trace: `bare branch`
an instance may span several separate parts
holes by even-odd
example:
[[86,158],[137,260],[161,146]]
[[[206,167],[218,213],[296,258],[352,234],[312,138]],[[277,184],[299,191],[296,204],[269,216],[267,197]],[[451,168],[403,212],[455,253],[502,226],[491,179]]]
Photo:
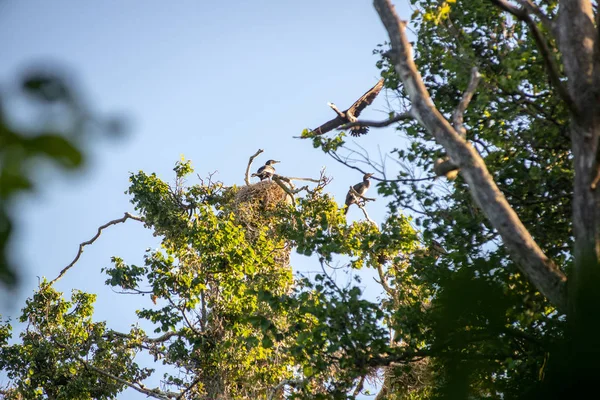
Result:
[[473,67],[471,71],[471,75],[469,84],[452,116],[453,126],[456,131],[464,138],[466,138],[466,130],[463,124],[463,119],[464,113],[470,102],[475,92],[481,77],[478,71],[477,67]]
[[287,180],[292,181],[296,180],[301,181],[306,181],[310,182],[319,183],[322,181],[318,179],[309,178],[291,177],[287,177],[279,176],[281,179],[286,178],[283,180],[289,181]]
[[245,177],[245,181],[246,185],[250,185],[250,169],[253,162],[256,157],[264,151],[263,149],[258,149],[256,153],[249,158],[249,160],[246,171]]
[[392,47],[391,56],[396,70],[411,101],[413,113],[422,126],[443,146],[449,156],[462,170],[462,174],[476,203],[482,210],[494,228],[499,232],[508,251],[522,272],[545,297],[559,309],[566,310],[566,277],[554,263],[543,252],[531,236],[493,180],[483,160],[472,145],[464,140],[435,107],[412,58],[412,48],[405,34],[406,22],[400,21],[390,0],[374,0],[374,5],[389,35]]
[[[143,342],[150,343],[161,343],[166,341],[173,337],[182,335],[178,332],[168,332],[156,338],[151,338],[146,336],[141,339]],[[133,339],[134,337],[133,335],[120,332],[112,330],[107,332],[107,336],[111,336],[110,335],[123,338]]]
[[[406,183],[433,180],[435,179],[435,176],[428,177],[422,178],[404,178],[392,180],[387,179],[383,178],[379,178],[375,176],[372,176],[371,179],[382,182],[395,182]],[[367,172],[362,169],[343,160],[337,153],[333,152],[327,152],[333,159],[346,166],[352,169],[356,170],[360,172],[364,175]]]
[[96,234],[90,240],[83,242],[79,245],[79,249],[75,257],[71,263],[61,270],[58,276],[46,285],[48,287],[52,285],[57,281],[63,277],[70,268],[72,268],[82,255],[85,246],[89,245],[93,243],[98,239],[101,234],[103,230],[110,226],[125,222],[126,220],[131,219],[143,222],[143,218],[131,214],[126,212],[122,218],[117,219],[110,221],[103,225],[99,227]]
[[559,69],[546,40],[538,28],[536,22],[532,19],[528,10],[530,7],[519,8],[505,0],[491,0],[495,5],[511,14],[520,20],[526,23],[529,28],[539,50],[545,62],[548,74],[553,85],[556,88],[559,95],[574,115],[578,115],[579,112],[575,103],[560,78],[560,74]]
[[379,284],[380,283],[386,292],[394,299],[395,299],[396,294],[397,294],[395,290],[390,287],[386,280],[382,265],[382,263],[377,263],[377,270],[380,280]]
[[409,112],[396,115],[393,117],[386,120],[380,121],[375,121],[359,120],[355,122],[342,125],[336,129],[338,130],[345,130],[354,127],[358,126],[373,127],[384,127],[388,126],[392,124],[403,120],[414,119],[414,117],[410,111]]
[[[282,177],[278,175],[274,174],[271,179],[283,190],[289,195],[293,203],[294,201],[295,203],[294,193],[294,189],[287,186],[282,182],[287,181]],[[288,183],[292,183],[290,182],[288,181]]]

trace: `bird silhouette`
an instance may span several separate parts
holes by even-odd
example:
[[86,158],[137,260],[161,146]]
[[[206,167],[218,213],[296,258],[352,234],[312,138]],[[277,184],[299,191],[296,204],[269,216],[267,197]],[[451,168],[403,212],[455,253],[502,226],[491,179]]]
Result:
[[[353,186],[353,190],[361,196],[365,195],[371,184],[369,178],[375,174],[371,173],[366,173],[363,177],[363,181],[358,183]],[[361,199],[349,190],[346,197],[344,214],[347,214],[350,204],[356,204]]]
[[[319,135],[324,134],[344,124],[349,123],[356,122],[359,115],[368,105],[370,105],[377,96],[383,87],[384,83],[383,77],[375,86],[370,89],[357,100],[346,110],[342,112],[338,110],[336,106],[332,103],[328,103],[329,105],[338,115],[337,117],[325,123],[312,131]],[[349,129],[352,136],[359,136],[368,133],[368,127],[364,126],[356,126]]]
[[261,181],[265,179],[271,179],[275,172],[275,167],[274,169],[273,164],[279,163],[281,161],[272,160],[268,160],[265,164],[265,165],[260,167],[257,171],[256,173],[252,174],[253,178],[255,176],[259,177]]

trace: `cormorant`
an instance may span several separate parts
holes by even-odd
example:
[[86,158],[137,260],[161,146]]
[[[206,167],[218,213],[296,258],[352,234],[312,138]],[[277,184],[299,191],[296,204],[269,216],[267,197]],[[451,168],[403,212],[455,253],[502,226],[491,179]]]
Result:
[[265,165],[259,168],[256,173],[252,174],[252,176],[256,176],[260,178],[261,181],[265,179],[271,179],[275,172],[275,168],[271,165],[281,162],[280,161],[272,160],[268,160],[265,164]]
[[[370,105],[377,96],[383,87],[384,83],[383,77],[377,84],[359,98],[351,107],[341,113],[333,103],[328,103],[329,105],[338,115],[337,117],[323,124],[319,127],[313,130],[313,132],[320,135],[328,132],[343,124],[355,122],[363,109]],[[359,136],[368,133],[368,127],[364,126],[356,126],[349,129],[352,136]]]
[[[359,195],[364,196],[369,188],[371,183],[369,178],[375,174],[371,173],[366,173],[363,177],[363,181],[354,185],[353,188]],[[346,215],[351,204],[356,204],[361,199],[354,195],[350,189],[346,197],[345,204],[346,206],[344,212]]]

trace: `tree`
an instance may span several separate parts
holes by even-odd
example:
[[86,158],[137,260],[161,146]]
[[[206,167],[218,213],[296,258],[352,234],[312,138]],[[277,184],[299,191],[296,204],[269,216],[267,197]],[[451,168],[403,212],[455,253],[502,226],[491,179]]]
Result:
[[[341,127],[398,125],[412,141],[410,148],[393,150],[399,159],[413,167],[392,181],[380,178],[379,191],[388,198],[390,213],[379,226],[368,220],[347,224],[321,178],[313,188],[295,188],[293,179],[275,175],[272,182],[227,186],[210,178],[188,187],[182,180],[192,172],[189,162],[177,163],[175,187],[147,173],[132,174],[130,192],[139,216],[127,215],[104,226],[137,219],[163,238],[161,250],[147,253],[144,266],[130,265],[116,256],[107,271],[109,285],[150,298],[147,306],[137,316],[155,325],[154,337],[139,327],[118,333],[91,319],[91,296],[76,291],[68,302],[45,281],[27,305],[22,318],[31,322],[20,343],[9,345],[10,325],[3,323],[0,362],[13,381],[12,395],[81,398],[110,398],[128,386],[154,398],[354,398],[365,389],[365,382],[384,369],[384,382],[377,398],[519,398],[572,396],[594,387],[599,350],[595,340],[598,272],[597,150],[595,52],[597,36],[594,5],[585,1],[446,2],[414,1],[413,21],[420,34],[414,51],[389,0],[373,1],[390,38],[390,49],[380,49],[382,74],[389,89],[396,90],[405,109],[380,122],[356,121]],[[357,283],[341,286],[327,274],[334,262],[377,271],[384,296],[380,302],[365,301]],[[159,389],[143,385],[152,370],[135,364],[133,354],[144,351],[174,368]],[[324,272],[311,279],[292,279],[289,267],[289,251],[316,256]],[[345,133],[330,137],[306,130],[302,135],[340,161]],[[399,210],[412,209],[421,232],[416,232]],[[453,181],[443,183],[433,177],[459,170]],[[421,168],[425,178],[414,176]]]
[[[149,321],[155,326],[153,338],[138,326],[127,332],[114,332],[103,322],[92,322],[93,296],[75,290],[68,301],[51,286],[75,264],[66,267],[55,280],[42,282],[39,290],[23,310],[21,321],[30,323],[18,344],[8,345],[11,325],[4,323],[0,360],[18,392],[26,398],[111,398],[127,387],[156,398],[281,398],[286,391],[293,397],[322,397],[333,394],[340,396],[355,387],[358,378],[372,372],[372,353],[383,354],[388,347],[387,332],[380,324],[386,312],[377,305],[361,299],[358,287],[339,287],[325,272],[314,279],[292,280],[289,255],[292,248],[305,255],[318,254],[323,265],[329,264],[337,253],[350,256],[353,267],[373,266],[385,258],[400,271],[407,263],[399,254],[407,254],[416,248],[414,233],[404,217],[391,217],[380,232],[370,221],[347,225],[340,207],[324,191],[327,179],[313,180],[317,187],[295,189],[291,179],[275,175],[272,182],[267,180],[241,187],[229,186],[208,179],[189,187],[183,186],[184,178],[193,172],[190,161],[181,161],[175,168],[177,183],[173,188],[155,176],[141,172],[131,175],[130,195],[140,217],[129,214],[102,227],[132,219],[141,221],[162,238],[162,250],[147,252],[144,266],[130,265],[118,257],[113,258],[113,267],[106,269],[107,284],[126,292],[148,297],[148,307],[137,312],[138,318]],[[147,388],[143,382],[153,371],[139,366],[133,359],[138,352],[146,352],[174,369],[166,375],[161,388]]]

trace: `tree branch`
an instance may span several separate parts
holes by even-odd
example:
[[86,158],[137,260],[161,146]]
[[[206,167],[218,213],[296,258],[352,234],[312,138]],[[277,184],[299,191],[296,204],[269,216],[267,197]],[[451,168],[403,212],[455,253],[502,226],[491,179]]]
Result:
[[70,351],[68,346],[55,340],[54,343],[69,353],[69,355],[81,363],[85,368],[93,371],[110,379],[114,380],[135,390],[149,397],[166,400],[176,398],[177,393],[163,392],[157,388],[153,389],[146,388],[141,382],[134,383],[130,382],[92,365],[86,361],[86,360]]
[[538,17],[541,22],[547,30],[555,36],[556,36],[556,28],[554,22],[535,4],[530,0],[515,0],[530,13]]
[[250,169],[253,162],[256,157],[264,151],[263,149],[258,149],[256,153],[249,158],[249,160],[246,171],[245,177],[245,181],[246,185],[250,185]]
[[61,270],[58,276],[47,284],[46,287],[50,286],[63,277],[70,268],[72,268],[82,255],[85,246],[89,245],[93,243],[98,239],[101,234],[103,230],[112,225],[115,225],[119,223],[124,223],[126,220],[131,219],[143,222],[143,218],[131,214],[126,212],[122,218],[116,219],[109,222],[99,227],[94,237],[87,241],[83,242],[79,245],[79,249],[75,257],[71,263]]
[[389,35],[392,47],[391,57],[396,70],[412,103],[412,109],[418,121],[444,148],[449,156],[462,170],[462,175],[466,182],[474,200],[483,211],[488,219],[501,236],[505,245],[522,272],[544,296],[559,309],[566,310],[566,277],[553,262],[546,256],[535,242],[493,180],[483,160],[471,144],[465,141],[439,112],[433,103],[412,58],[412,48],[405,34],[406,22],[400,21],[394,10],[393,6],[389,0],[374,0],[374,5]]
[[409,112],[396,115],[393,117],[386,120],[381,121],[377,121],[359,120],[355,122],[342,125],[336,129],[339,130],[344,130],[349,129],[353,127],[359,126],[372,127],[384,127],[388,126],[392,124],[403,120],[414,119],[414,117],[410,111]]
[[511,14],[521,21],[525,22],[529,28],[539,50],[544,60],[548,74],[553,86],[556,88],[559,95],[565,103],[574,116],[579,114],[578,107],[569,93],[566,87],[560,79],[560,72],[552,53],[546,41],[535,22],[531,17],[528,10],[530,7],[518,8],[505,0],[491,0],[495,5]]
[[464,127],[463,121],[464,113],[470,102],[476,90],[481,77],[478,71],[478,67],[473,67],[471,71],[471,75],[469,83],[467,88],[463,95],[459,104],[455,110],[452,117],[453,125],[454,129],[466,140],[466,130]]

